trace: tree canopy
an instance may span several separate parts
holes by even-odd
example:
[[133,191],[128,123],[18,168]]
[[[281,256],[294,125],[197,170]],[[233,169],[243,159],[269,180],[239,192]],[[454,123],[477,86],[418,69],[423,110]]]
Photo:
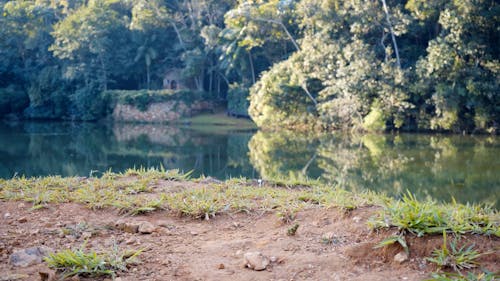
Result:
[[11,115],[27,118],[97,120],[106,114],[106,101],[100,93],[109,89],[129,90],[148,89],[161,89],[164,75],[171,69],[178,69],[185,80],[190,82],[194,90],[207,92],[212,99],[227,102],[229,111],[242,115],[249,114],[259,127],[332,130],[336,129],[376,131],[393,130],[471,132],[497,133],[500,122],[500,24],[500,7],[495,0],[348,0],[174,0],[58,0],[10,1],[0,0],[0,116]]

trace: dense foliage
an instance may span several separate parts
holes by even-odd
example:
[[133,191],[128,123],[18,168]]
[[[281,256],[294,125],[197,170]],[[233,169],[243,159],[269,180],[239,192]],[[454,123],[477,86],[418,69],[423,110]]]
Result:
[[213,99],[227,100],[230,113],[240,115],[249,114],[260,127],[268,127],[365,130],[425,130],[483,132],[496,133],[500,122],[500,50],[500,7],[495,0],[355,0],[349,1],[327,0],[151,0],[62,0],[10,1],[0,0],[0,115],[13,114],[30,118],[64,118],[92,120],[100,118],[105,112],[101,92],[108,90],[162,89],[163,78],[168,71],[176,69],[193,90],[208,92]]

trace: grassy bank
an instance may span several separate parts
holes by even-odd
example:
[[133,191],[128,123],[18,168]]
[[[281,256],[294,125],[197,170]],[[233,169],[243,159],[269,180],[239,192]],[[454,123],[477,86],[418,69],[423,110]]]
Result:
[[[437,238],[443,237],[442,246],[433,248],[433,252],[419,258],[438,268],[446,269],[434,274],[430,280],[494,280],[496,273],[485,273],[473,269],[481,267],[477,259],[483,256],[491,255],[492,251],[477,251],[473,245],[466,245],[460,239],[464,236],[489,237],[495,241],[500,237],[500,218],[497,210],[481,205],[442,204],[432,201],[419,201],[409,194],[398,200],[372,192],[353,193],[336,186],[327,186],[315,181],[300,182],[283,180],[279,181],[260,181],[244,179],[231,179],[223,182],[210,178],[189,179],[189,175],[173,170],[169,171],[152,169],[131,169],[123,173],[108,172],[99,177],[77,177],[63,178],[58,176],[37,178],[16,177],[9,180],[0,180],[0,201],[21,201],[30,203],[31,213],[43,209],[51,210],[53,205],[67,203],[79,203],[92,210],[110,210],[109,214],[118,212],[121,216],[133,216],[154,212],[197,219],[211,220],[220,215],[230,217],[237,213],[259,214],[276,214],[278,220],[287,227],[286,236],[294,236],[300,224],[306,223],[298,218],[301,212],[338,210],[345,214],[360,211],[370,205],[370,218],[365,222],[372,230],[382,230],[386,239],[379,242],[370,241],[375,248],[400,247],[409,255],[410,251],[421,251],[423,241],[416,243],[423,236]],[[62,250],[46,259],[47,264],[65,276],[78,275],[88,276],[111,275],[127,271],[128,256],[140,255],[140,250],[131,255],[114,250],[110,254],[106,252],[98,253],[83,246],[72,250]],[[331,244],[329,236],[323,236],[321,243]]]
[[[433,201],[418,201],[410,194],[399,200],[369,191],[358,193],[349,192],[339,187],[326,186],[314,181],[306,182],[260,182],[244,179],[232,179],[223,182],[211,179],[189,179],[189,175],[174,170],[168,171],[152,169],[132,169],[122,173],[106,173],[100,177],[81,178],[77,177],[63,178],[58,176],[38,178],[17,177],[9,180],[0,180],[0,199],[25,201],[33,204],[33,209],[43,208],[49,204],[67,203],[71,202],[83,204],[91,209],[116,208],[122,213],[133,215],[161,210],[184,216],[207,219],[223,213],[246,212],[275,212],[286,221],[293,220],[294,214],[301,210],[311,208],[339,208],[350,210],[369,205],[381,206],[380,212],[370,220],[370,226],[374,228],[396,227],[402,232],[414,233],[418,236],[447,232],[462,234],[470,233],[492,235],[500,237],[500,218],[497,210],[480,205],[443,204]],[[169,184],[165,182],[174,182],[175,189]]]

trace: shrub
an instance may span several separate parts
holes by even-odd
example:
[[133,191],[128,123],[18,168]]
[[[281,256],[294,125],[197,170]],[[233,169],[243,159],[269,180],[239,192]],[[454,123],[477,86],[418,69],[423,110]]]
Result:
[[176,91],[170,90],[111,90],[103,93],[103,96],[108,97],[111,107],[119,103],[135,106],[142,111],[146,111],[151,103],[165,102],[174,100],[178,101],[182,101],[189,105],[194,102],[200,100],[206,100],[209,98],[207,93],[199,91],[187,90],[180,90]]
[[239,116],[249,116],[248,114],[249,102],[248,98],[249,94],[249,89],[242,86],[238,84],[232,84],[228,92],[227,103],[227,109],[229,114]]

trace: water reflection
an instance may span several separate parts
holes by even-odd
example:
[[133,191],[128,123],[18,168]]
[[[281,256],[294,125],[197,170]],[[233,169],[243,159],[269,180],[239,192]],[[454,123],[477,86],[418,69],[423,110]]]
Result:
[[460,202],[489,202],[499,208],[500,178],[500,145],[498,137],[479,137],[420,135],[359,135],[355,136],[335,134],[313,136],[293,133],[247,132],[231,132],[219,130],[208,133],[170,126],[121,124],[109,125],[78,123],[19,123],[0,126],[0,177],[9,178],[17,174],[32,176],[54,175],[73,176],[87,176],[92,172],[98,174],[110,169],[120,172],[132,167],[157,167],[162,164],[166,169],[194,170],[194,176],[203,175],[224,179],[231,177],[263,178],[267,179],[288,177],[294,179],[318,178],[326,182],[338,183],[352,190],[372,189],[385,192],[394,196],[399,196],[408,190],[421,198],[430,197],[449,201],[453,197]]
[[477,137],[422,135],[376,135],[350,136],[337,134],[317,137],[287,133],[283,134],[257,132],[249,143],[251,162],[262,175],[270,178],[281,175],[300,179],[308,177],[319,178],[324,181],[338,183],[352,190],[370,189],[385,192],[393,196],[400,196],[408,190],[421,198],[433,198],[449,201],[453,198],[460,202],[487,202],[499,207],[500,179],[499,175],[500,169],[500,146],[497,137]]
[[0,126],[0,177],[9,178],[16,174],[22,174],[28,176],[58,175],[69,176],[88,176],[91,172],[98,174],[110,169],[119,172],[132,167],[158,167],[162,165],[167,169],[179,169],[186,172],[194,169],[194,176],[204,175],[220,178],[238,177],[242,175],[258,177],[246,156],[248,152],[247,144],[253,133],[248,132],[216,132],[208,134],[187,129],[156,125],[144,125],[118,124],[111,126],[88,123],[23,123]]

